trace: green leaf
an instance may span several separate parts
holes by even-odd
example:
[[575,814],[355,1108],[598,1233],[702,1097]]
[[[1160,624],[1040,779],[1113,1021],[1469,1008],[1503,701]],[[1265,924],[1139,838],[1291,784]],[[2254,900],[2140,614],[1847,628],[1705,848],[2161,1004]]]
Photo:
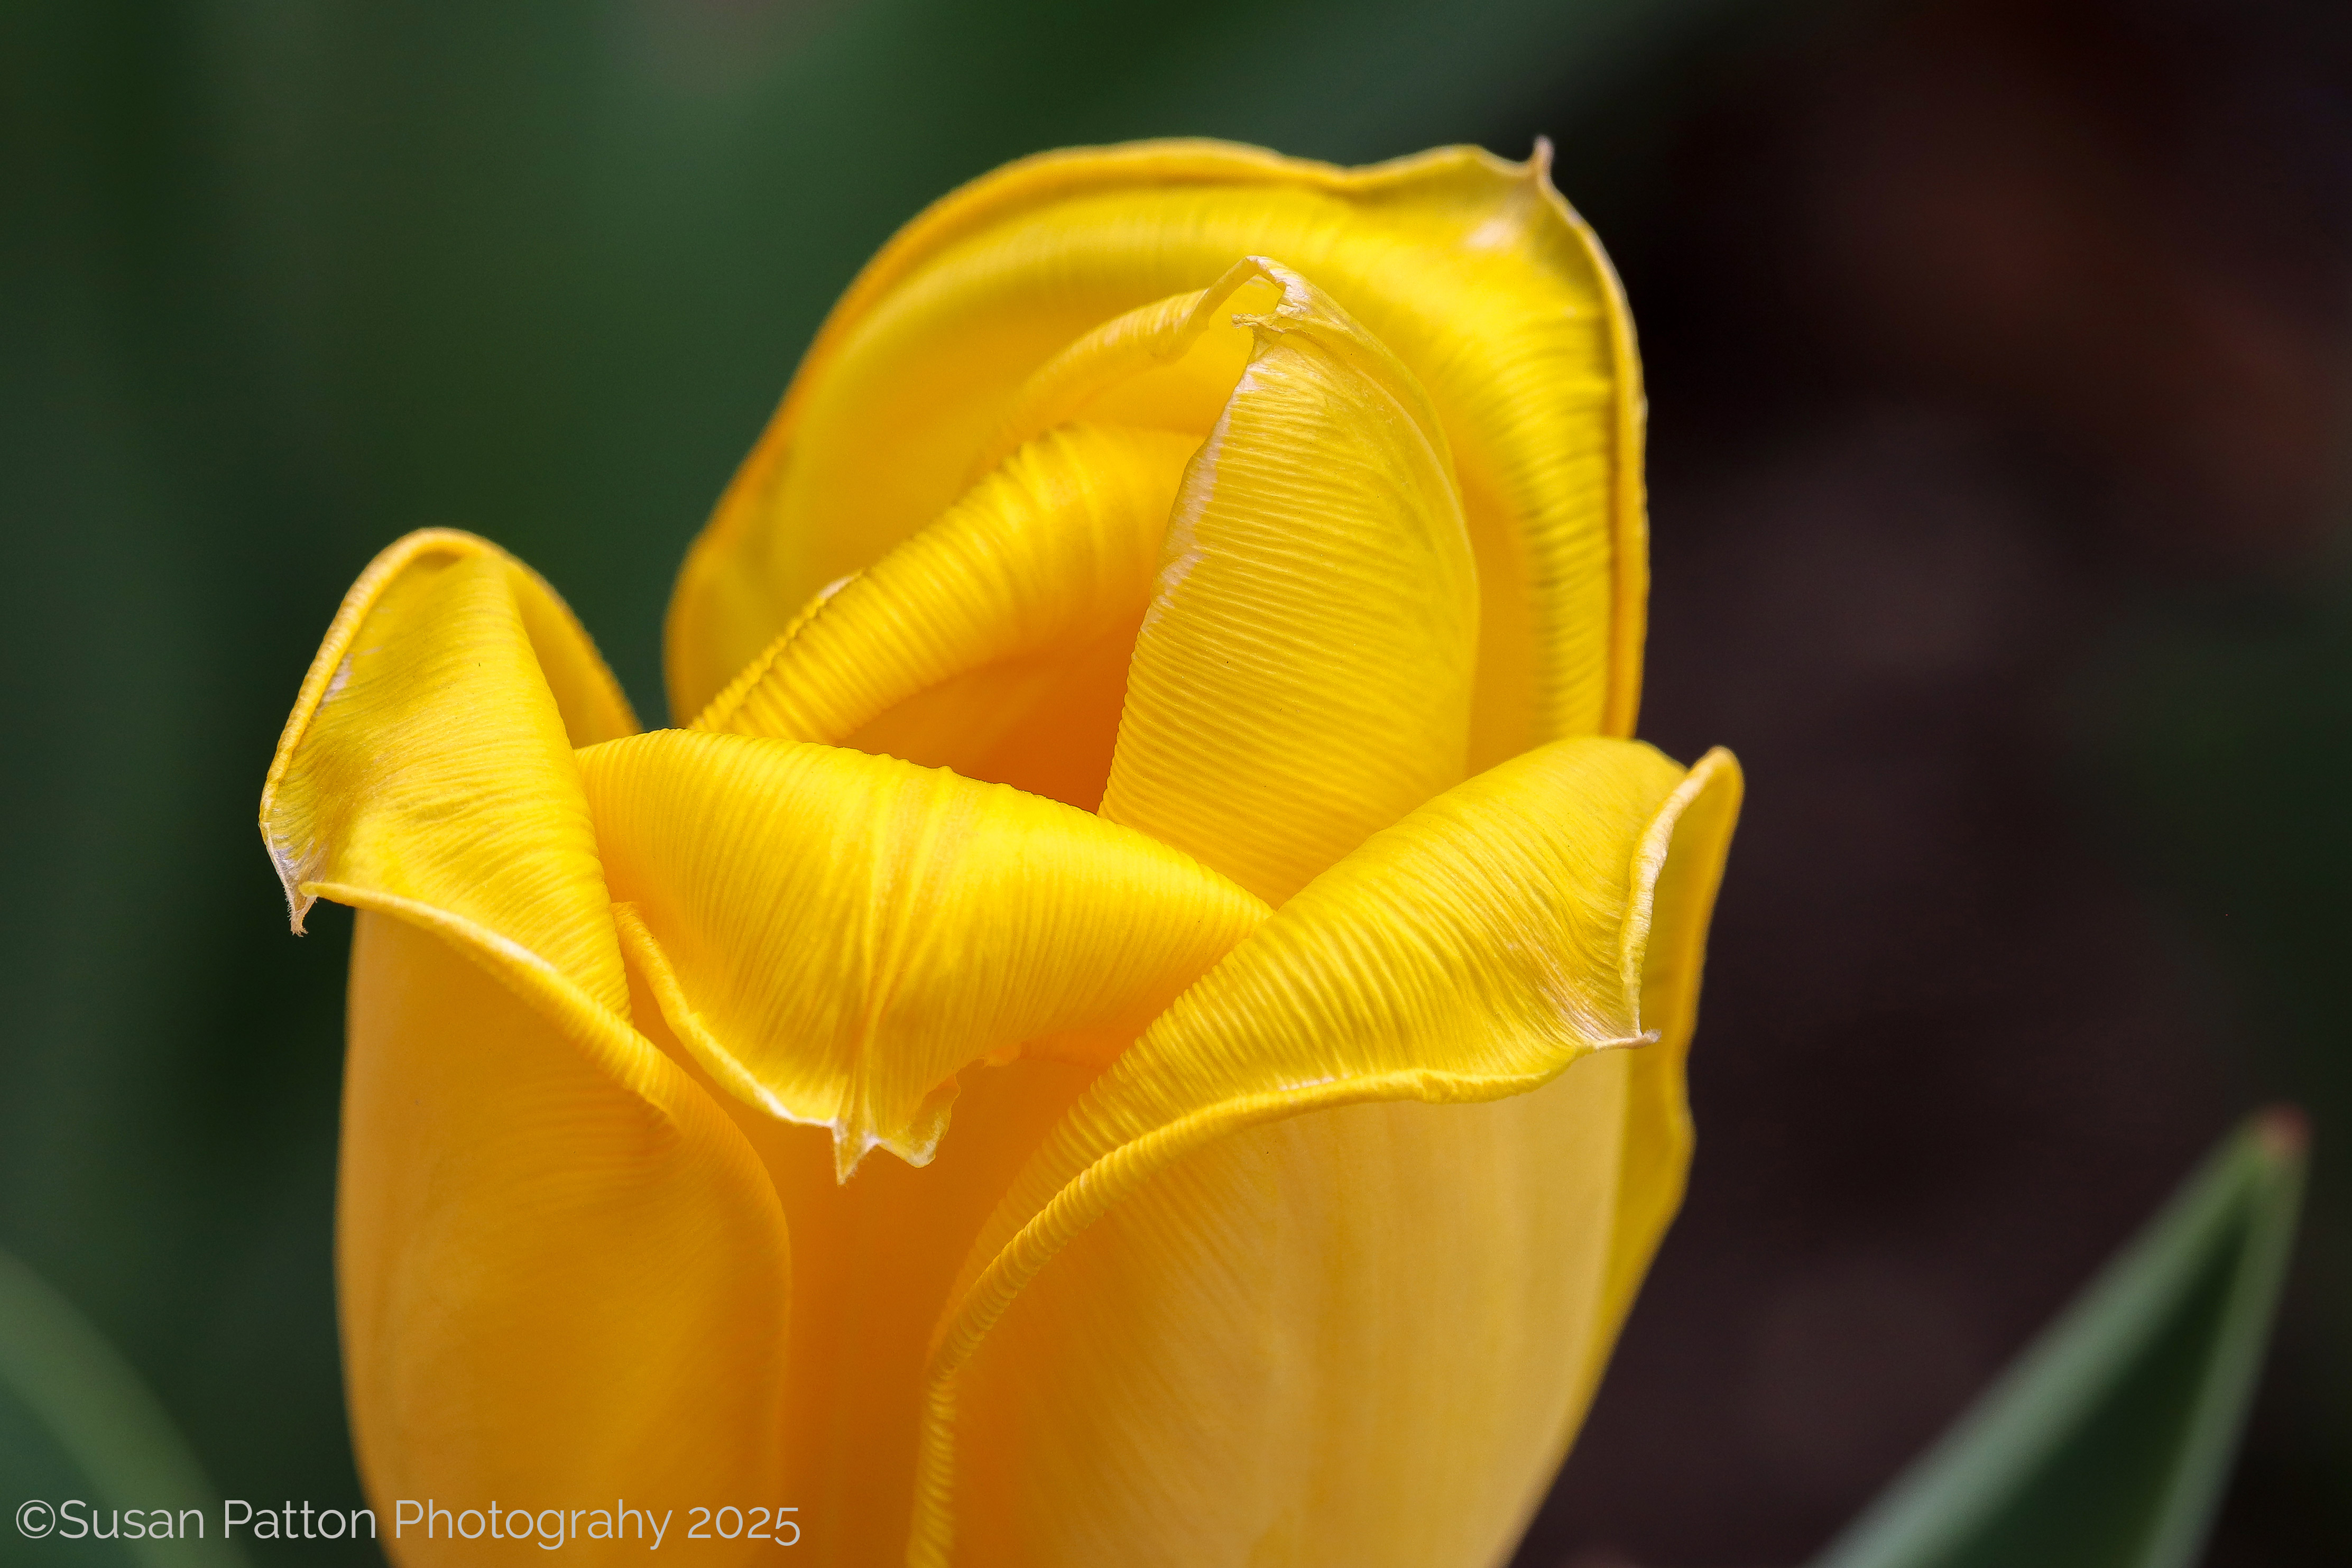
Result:
[[2306,1132],[2299,1113],[2275,1110],[2249,1119],[2209,1158],[2175,1197],[1927,1453],[1895,1481],[1813,1565],[1822,1568],[2186,1568],[2200,1549],[2227,1476],[2267,1337],[2294,1231],[2304,1174]]
[[[0,1250],[0,1397],[13,1397],[68,1463],[39,1467],[41,1478],[63,1479],[68,1472],[89,1489],[86,1500],[103,1510],[197,1510],[217,1517],[216,1497],[168,1415],[107,1340],[36,1273],[5,1250]],[[208,1531],[205,1539],[121,1539],[121,1549],[134,1561],[161,1568],[246,1568],[242,1551]],[[73,1544],[56,1536],[40,1543],[51,1549]],[[26,1500],[13,1493],[4,1500],[12,1510]],[[54,1507],[71,1493],[42,1499]]]

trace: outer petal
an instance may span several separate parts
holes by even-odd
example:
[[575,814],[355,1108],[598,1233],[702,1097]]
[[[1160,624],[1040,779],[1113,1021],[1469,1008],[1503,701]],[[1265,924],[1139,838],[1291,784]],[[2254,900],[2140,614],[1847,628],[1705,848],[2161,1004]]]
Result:
[[[465,535],[430,532],[404,539],[373,563],[345,601],[306,683],[264,791],[262,827],[297,914],[320,895],[362,909],[353,959],[338,1243],[347,1374],[362,1468],[383,1519],[397,1498],[458,1498],[551,1506],[615,1488],[646,1502],[688,1502],[723,1476],[748,1489],[773,1473],[790,1268],[782,1216],[754,1154],[698,1087],[635,1030],[572,744],[626,730],[627,713],[584,637],[546,586],[493,547]],[[408,1530],[393,1549],[404,1561],[437,1560],[458,1549]]]
[[1177,994],[1265,917],[1265,905],[1180,853],[1079,809],[950,773],[835,748],[733,735],[663,731],[591,749],[579,757],[616,896],[623,931],[671,1027],[715,1079],[780,1116],[834,1127],[842,1177],[876,1144],[923,1164],[944,1130],[959,1069],[1040,1043],[1047,1052],[1100,1062],[1121,1048]]
[[1717,752],[1685,776],[1644,746],[1590,740],[1557,743],[1473,779],[1375,838],[1298,896],[1180,1002],[1082,1098],[1017,1181],[976,1244],[935,1351],[913,1563],[1088,1563],[1116,1540],[1129,1561],[1436,1564],[1488,1562],[1507,1546],[1564,1447],[1615,1325],[1622,1260],[1645,1258],[1681,1164],[1629,1149],[1651,1117],[1624,1050],[1560,1074],[1581,1055],[1686,1026],[1697,953],[1738,795],[1737,767]]
[[1429,387],[1458,468],[1486,599],[1473,762],[1480,766],[1560,733],[1630,731],[1637,696],[1646,566],[1641,484],[1642,396],[1629,321],[1601,247],[1549,186],[1542,156],[1516,166],[1473,149],[1451,149],[1356,171],[1280,158],[1252,149],[1193,141],[1057,153],[1011,165],[948,197],[909,226],[866,268],[814,343],[791,392],[690,556],[671,608],[668,654],[674,710],[693,712],[776,635],[820,585],[876,558],[951,501],[1014,408],[1026,378],[1083,332],[1136,308],[1209,286],[1242,256],[1267,255],[1316,279]]
[[[397,909],[362,909],[354,941],[338,1209],[338,1277],[347,1389],[361,1472],[388,1537],[396,1500],[433,1498],[454,1513],[429,1540],[412,1525],[386,1547],[404,1564],[479,1562],[485,1542],[449,1539],[457,1508],[650,1507],[656,1515],[726,1497],[777,1501],[791,1275],[782,1214],[755,1156],[706,1094],[622,1021],[586,1005],[551,1008],[469,962],[470,941]],[[563,1548],[593,1560],[638,1561],[647,1542],[579,1539]]]
[[1424,393],[1393,356],[1296,274],[1255,258],[1248,268],[1282,286],[1275,309],[1250,319],[1259,347],[1185,478],[1167,538],[1157,588],[1139,637],[1102,813],[1192,855],[1277,905],[1361,841],[1462,777],[1475,660],[1479,592],[1451,468]]

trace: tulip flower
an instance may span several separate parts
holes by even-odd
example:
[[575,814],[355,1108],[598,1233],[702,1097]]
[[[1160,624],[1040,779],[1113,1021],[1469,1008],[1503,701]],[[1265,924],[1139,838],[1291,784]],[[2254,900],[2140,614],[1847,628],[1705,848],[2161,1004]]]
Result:
[[1681,1187],[1691,1143],[1682,1079],[1708,918],[1740,786],[1725,752],[1685,769],[1633,740],[1646,576],[1638,363],[1614,277],[1545,169],[1459,148],[1351,171],[1213,142],[1162,142],[1034,157],[949,195],[890,241],[842,299],[683,569],[667,629],[673,729],[643,732],[583,629],[543,580],[481,538],[429,531],[394,543],[351,590],[302,688],[266,784],[260,820],[296,920],[319,898],[355,907],[337,1252],[346,1372],[360,1468],[387,1530],[422,1506],[478,1512],[401,1525],[397,1559],[431,1563],[514,1542],[619,1556],[667,1510],[664,1547],[844,1564],[1483,1564],[1507,1553],[1564,1453]]

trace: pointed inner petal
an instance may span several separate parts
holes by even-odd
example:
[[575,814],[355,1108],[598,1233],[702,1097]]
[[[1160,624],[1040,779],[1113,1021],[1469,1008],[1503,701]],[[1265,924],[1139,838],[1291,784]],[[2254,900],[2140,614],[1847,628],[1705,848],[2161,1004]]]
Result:
[[1256,353],[1185,477],[1136,652],[1103,814],[1180,847],[1276,905],[1346,852],[1463,776],[1476,658],[1478,584],[1449,462],[1426,399],[1402,364],[1304,279],[1262,259],[1252,266],[1283,290],[1276,309],[1251,319]]
[[1120,315],[1085,334],[1034,373],[1015,394],[1001,427],[974,467],[983,470],[1039,432],[1073,421],[1110,423],[1203,437],[1213,427],[1257,346],[1246,319],[1273,312],[1283,303],[1283,285],[1253,261],[1238,259],[1215,284],[1205,289],[1170,297]]
[[1264,905],[1181,854],[1068,805],[890,758],[755,737],[667,731],[582,752],[579,759],[626,944],[670,1026],[719,1083],[777,1115],[833,1127],[842,1174],[877,1144],[920,1164],[938,1144],[962,1068],[1030,1053],[1103,1063],[1264,917]]

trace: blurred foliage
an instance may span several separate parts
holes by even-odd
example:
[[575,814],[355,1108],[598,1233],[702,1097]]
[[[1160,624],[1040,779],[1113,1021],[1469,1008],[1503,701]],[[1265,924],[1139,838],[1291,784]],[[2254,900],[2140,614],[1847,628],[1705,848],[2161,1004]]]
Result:
[[[58,1504],[75,1498],[110,1515],[136,1511],[142,1534],[127,1535],[120,1517],[91,1518],[83,1535],[72,1520],[50,1516],[48,1527],[60,1532],[31,1542],[19,1528],[0,1537],[0,1562],[43,1560],[209,1568],[242,1568],[244,1554],[216,1522],[218,1499],[170,1421],[130,1367],[63,1298],[11,1256],[0,1250],[0,1473],[18,1489],[5,1500],[12,1507],[28,1497]],[[182,1536],[190,1510],[206,1523]],[[143,1532],[160,1524],[167,1532],[162,1539]]]
[[2352,767],[2352,567],[2341,563],[2291,582],[2232,582],[2150,595],[2104,639],[2098,658],[2080,674],[2068,712],[2082,742],[2086,785],[2097,792],[2103,826],[2120,853],[2183,909],[2187,925],[2231,960],[2247,1019],[2238,1073],[2317,1111],[2309,1216],[2298,1261],[2302,1285],[2281,1324],[2282,1359],[2294,1371],[2274,1383],[2275,1453],[2266,1454],[2252,1507],[2277,1506],[2267,1493],[2332,1498],[2336,1534],[2352,1532],[2352,1503],[2341,1480],[2352,1468],[2352,1160],[2341,1131],[2352,1118],[2352,1068],[2345,1020],[2352,1015],[2352,816],[2343,808],[2344,780]]
[[1933,1449],[1908,1469],[1821,1559],[1816,1568],[2185,1568],[2201,1554],[2263,1357],[2294,1228],[2303,1184],[2306,1132],[2298,1116],[2279,1111],[2252,1119],[2213,1154],[2177,1195]]

